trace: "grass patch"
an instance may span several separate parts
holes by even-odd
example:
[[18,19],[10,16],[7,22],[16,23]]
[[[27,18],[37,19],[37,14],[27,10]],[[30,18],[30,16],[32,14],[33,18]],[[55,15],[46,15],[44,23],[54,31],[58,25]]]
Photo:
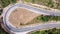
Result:
[[53,28],[53,29],[46,30],[38,31],[31,33],[32,34],[60,34],[60,29]]
[[30,23],[38,23],[43,22],[54,21],[60,21],[60,16],[45,16],[41,15],[33,19]]
[[23,1],[29,2],[33,1],[31,0],[25,0]]
[[[49,6],[48,7],[56,9],[60,9],[60,0],[56,0],[56,2],[52,0],[30,0],[32,1],[28,0],[29,2],[41,5]],[[27,2],[27,0],[24,1]]]
[[43,21],[41,22],[46,22],[54,20],[52,21],[60,21],[60,16],[39,16],[38,15],[37,20]]
[[29,22],[25,24],[21,24],[24,25],[34,24],[39,23],[45,23],[49,21],[60,21],[60,16],[47,16],[41,15],[35,18]]
[[16,3],[17,0],[0,0],[1,5],[3,8],[7,6],[11,3],[12,5],[12,3]]

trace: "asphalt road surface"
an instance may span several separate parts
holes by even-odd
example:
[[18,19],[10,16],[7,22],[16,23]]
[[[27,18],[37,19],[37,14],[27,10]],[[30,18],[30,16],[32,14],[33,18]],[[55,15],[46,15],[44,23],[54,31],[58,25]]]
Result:
[[49,28],[55,28],[56,27],[57,28],[58,27],[59,29],[60,25],[59,23],[56,23],[52,24],[48,23],[41,25],[32,26],[30,27],[22,28],[16,29],[18,28],[13,28],[10,24],[8,20],[8,17],[9,15],[12,11],[13,10],[16,8],[21,7],[19,8],[24,8],[28,10],[32,11],[39,14],[47,15],[56,16],[60,16],[60,11],[58,12],[54,11],[56,12],[52,11],[50,11],[39,8],[34,7],[26,4],[16,4],[12,6],[7,9],[5,15],[3,15],[4,17],[3,21],[4,19],[4,25],[6,29],[12,32],[16,32],[16,33],[20,32],[24,32],[36,30],[40,29]]

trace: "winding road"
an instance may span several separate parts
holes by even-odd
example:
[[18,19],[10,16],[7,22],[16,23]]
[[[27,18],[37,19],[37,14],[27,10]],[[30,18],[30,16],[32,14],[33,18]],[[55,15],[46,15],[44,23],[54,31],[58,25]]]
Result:
[[13,26],[12,28],[12,25],[9,23],[8,18],[11,12],[15,9],[21,7],[19,8],[24,8],[28,10],[32,11],[39,14],[47,15],[56,16],[60,16],[60,11],[56,12],[58,11],[53,12],[55,11],[50,11],[42,9],[43,8],[38,8],[25,4],[16,4],[12,6],[11,5],[8,9],[4,10],[6,11],[4,16],[3,14],[4,20],[3,18],[4,23],[4,27],[8,30],[12,32],[14,32],[14,34],[17,33],[21,34],[21,32],[26,32],[23,34],[27,34],[25,33],[35,30],[48,28],[56,28],[54,27],[59,28],[60,28],[60,24],[58,23],[52,23],[54,24],[48,23],[40,25],[33,26],[22,28],[20,28],[18,29]]

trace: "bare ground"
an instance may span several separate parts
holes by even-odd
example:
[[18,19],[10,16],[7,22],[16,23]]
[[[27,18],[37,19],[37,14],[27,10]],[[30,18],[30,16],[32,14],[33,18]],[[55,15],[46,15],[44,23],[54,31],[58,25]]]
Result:
[[10,14],[9,19],[10,23],[17,27],[20,27],[20,25],[29,23],[31,20],[40,15],[41,14],[32,13],[34,12],[24,9],[20,8],[18,9],[17,9]]

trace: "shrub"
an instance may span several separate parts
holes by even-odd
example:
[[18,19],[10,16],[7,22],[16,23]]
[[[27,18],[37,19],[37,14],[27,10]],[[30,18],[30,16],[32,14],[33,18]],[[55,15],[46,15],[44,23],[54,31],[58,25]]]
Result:
[[3,6],[3,8],[7,6],[11,3],[16,3],[16,0],[0,0],[1,2],[0,1],[2,8]]

